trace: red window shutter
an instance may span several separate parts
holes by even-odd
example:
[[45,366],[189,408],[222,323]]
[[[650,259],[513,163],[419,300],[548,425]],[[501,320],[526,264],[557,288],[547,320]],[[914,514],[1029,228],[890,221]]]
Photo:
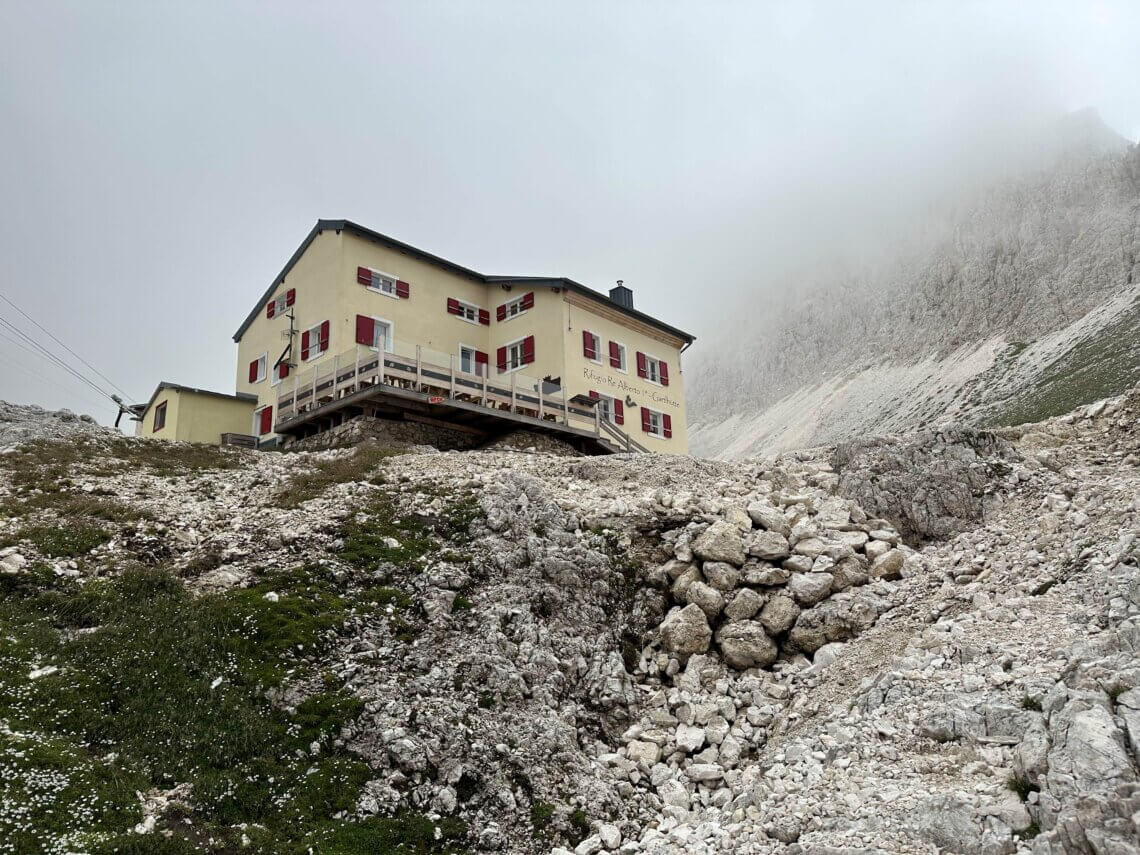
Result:
[[659,364],[659,378],[661,385],[665,386],[669,385],[668,367],[666,362],[662,361]]
[[370,269],[363,267],[357,267],[357,279],[358,283],[370,288],[372,282],[372,275]]
[[319,352],[323,352],[327,350],[329,346],[330,332],[330,322],[327,320],[320,325],[320,333]]
[[521,308],[525,310],[528,309],[533,308],[535,304],[535,296],[534,292],[529,292],[522,297]]
[[639,351],[636,355],[637,363],[637,373],[640,378],[647,378],[647,359],[645,354]]
[[278,375],[280,379],[284,379],[289,376],[290,367],[288,363],[279,363],[278,370]]
[[609,346],[610,366],[616,368],[620,367],[620,351],[618,343],[610,340]]
[[646,407],[641,407],[641,420],[643,432],[650,433],[650,412]]
[[475,360],[476,364],[487,364],[489,360],[488,353],[480,351],[475,351]]
[[667,438],[671,438],[672,434],[671,423],[671,416],[667,414],[662,414],[662,422],[664,437]]
[[410,295],[410,287],[408,282],[401,280],[397,280],[396,285],[396,293],[397,297],[404,299],[408,298]]
[[533,363],[535,359],[535,340],[534,336],[529,336],[524,339],[523,343],[522,364],[528,364]]
[[590,398],[596,400],[600,398],[600,396],[598,392],[594,390],[590,390],[588,394]]
[[447,298],[447,310],[449,314],[457,315],[460,314],[460,305],[458,300],[454,298]]
[[499,347],[497,350],[497,365],[499,373],[503,373],[507,371],[507,352],[506,347]]
[[272,428],[272,415],[273,411],[272,406],[267,406],[260,411],[259,416],[259,435],[264,435],[271,432]]
[[249,365],[249,383],[257,382],[258,378],[258,364],[259,360],[253,360]]
[[506,319],[506,304],[497,306],[496,315],[497,321],[501,322]]
[[373,346],[375,339],[375,322],[372,318],[361,315],[356,315],[356,328],[355,339],[356,343],[368,346]]
[[269,301],[266,306],[266,317],[272,319],[275,315],[276,301],[275,299]]
[[310,334],[307,330],[302,333],[301,342],[301,359],[305,360],[309,358],[310,344]]
[[489,312],[484,309],[478,309],[478,320],[481,325],[490,325],[490,319]]
[[586,358],[591,359],[596,359],[596,353],[595,338],[593,334],[587,330],[583,330],[582,334],[583,346],[583,353]]
[[616,425],[624,425],[624,408],[623,401],[617,398],[615,398],[613,402],[614,421]]
[[288,289],[286,293],[286,297],[285,304],[288,307],[295,305],[295,300],[296,294],[295,289]]

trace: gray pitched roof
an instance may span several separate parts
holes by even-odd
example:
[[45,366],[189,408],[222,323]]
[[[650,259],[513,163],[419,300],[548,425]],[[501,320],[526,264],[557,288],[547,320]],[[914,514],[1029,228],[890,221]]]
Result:
[[539,287],[562,287],[580,294],[612,309],[677,337],[688,343],[696,340],[694,336],[640,311],[617,304],[606,295],[564,277],[484,275],[375,231],[371,230],[347,220],[322,220],[318,221],[235,333],[232,339],[237,342],[262,310],[265,304],[312,242],[321,232],[329,230],[346,231],[439,267],[460,276],[485,284],[524,284]]

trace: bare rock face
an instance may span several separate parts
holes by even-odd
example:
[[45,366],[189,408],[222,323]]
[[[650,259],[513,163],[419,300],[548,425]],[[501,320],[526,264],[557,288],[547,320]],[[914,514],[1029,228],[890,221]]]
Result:
[[743,669],[754,667],[766,667],[775,661],[778,651],[776,645],[767,634],[762,624],[755,621],[745,620],[737,622],[725,624],[717,631],[716,638],[726,662],[733,667]]
[[839,443],[832,454],[832,465],[839,476],[838,493],[857,502],[870,514],[890,520],[908,543],[915,545],[931,539],[944,539],[970,527],[982,517],[987,487],[1021,457],[1009,442],[991,432],[962,428],[940,431],[923,430],[903,437],[880,437]]
[[688,656],[707,651],[712,637],[712,632],[705,613],[697,604],[691,604],[682,608],[671,611],[662,623],[660,629],[662,645],[668,650],[682,656]]

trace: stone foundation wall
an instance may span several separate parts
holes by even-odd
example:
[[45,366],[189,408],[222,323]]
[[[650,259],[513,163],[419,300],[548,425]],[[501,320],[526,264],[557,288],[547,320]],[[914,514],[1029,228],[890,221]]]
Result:
[[485,441],[484,437],[439,426],[410,421],[401,421],[365,416],[360,416],[331,429],[316,435],[292,442],[287,447],[294,450],[314,451],[355,445],[367,440],[383,446],[402,449],[417,446],[430,446],[442,450],[463,450],[472,448]]

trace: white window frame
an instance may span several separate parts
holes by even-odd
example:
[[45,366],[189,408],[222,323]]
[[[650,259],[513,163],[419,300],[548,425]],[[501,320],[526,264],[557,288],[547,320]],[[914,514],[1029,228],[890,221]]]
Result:
[[274,298],[274,318],[283,314],[288,307],[287,304],[287,294],[284,293]]
[[268,353],[264,353],[255,360],[258,365],[258,372],[257,379],[252,382],[257,383],[263,382],[266,378],[268,369]]
[[[481,376],[478,372],[479,363],[477,361],[476,355],[480,350],[475,346],[460,342],[458,350],[459,366],[459,370],[472,375]],[[472,370],[468,372],[463,369],[463,350],[467,350],[471,352],[471,360]],[[488,363],[482,363],[486,366]]]
[[[522,362],[523,356],[523,344],[526,339],[526,335],[514,341],[501,345],[506,349],[508,358],[507,363],[508,367],[504,374],[509,374],[520,370],[526,366],[526,363]],[[510,355],[512,348],[518,346],[519,360],[519,364],[514,367],[510,367],[511,363]]]
[[367,268],[371,274],[375,274],[391,282],[391,288],[389,291],[383,287],[376,287],[372,285],[365,286],[367,290],[393,298],[398,300],[397,287],[398,277],[380,270],[371,268]]
[[[621,363],[618,367],[611,366],[617,371],[624,374],[629,374],[628,355],[628,347],[622,342],[612,341],[618,346],[621,357]],[[607,352],[607,365],[609,360],[609,355]]]
[[[660,439],[665,439],[664,432],[664,416],[663,412],[646,408],[650,415],[650,430],[645,432],[648,435]],[[654,427],[654,421],[656,421],[656,427]]]
[[279,385],[282,381],[279,371],[279,366],[274,370],[272,371],[270,379],[271,385],[275,387]]
[[615,396],[607,395],[603,393],[599,393],[597,398],[598,402],[597,407],[602,419],[616,426],[616,410],[614,404],[616,399]]
[[320,344],[320,328],[324,322],[319,322],[314,326],[302,331],[302,336],[306,331],[310,337],[309,355],[302,361],[309,362],[316,361],[324,355],[331,347],[331,335],[332,329],[330,320],[330,339],[329,343],[330,347],[320,351],[315,354],[312,344],[314,340],[314,332],[316,333],[315,338],[318,348]]
[[[374,333],[375,331],[375,324],[384,324],[387,328],[387,334],[385,338],[385,353],[392,353],[392,346],[395,340],[394,330],[395,326],[394,322],[388,319],[376,316],[368,316],[374,323]],[[370,346],[372,350],[379,352],[379,346],[375,343]]]
[[505,316],[503,322],[509,321],[513,318],[518,317],[530,311],[528,308],[522,308],[522,304],[526,297],[525,294],[502,304],[505,308]]
[[602,352],[603,340],[600,335],[589,330],[583,330],[583,332],[593,336],[595,357],[591,359],[583,354],[583,357],[586,361],[601,365],[605,364],[602,357]]
[[[474,325],[480,325],[479,314],[483,307],[454,298],[462,311],[454,316]],[[469,311],[472,317],[466,316]]]
[[646,375],[645,379],[649,382],[659,386],[664,386],[660,381],[660,364],[665,361],[645,352],[646,362]]

